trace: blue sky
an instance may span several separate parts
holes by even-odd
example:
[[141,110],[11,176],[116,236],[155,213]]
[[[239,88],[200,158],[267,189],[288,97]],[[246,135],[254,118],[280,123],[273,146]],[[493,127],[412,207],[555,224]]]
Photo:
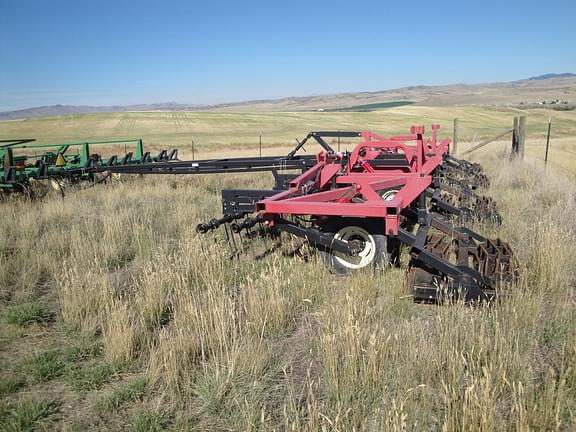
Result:
[[363,90],[373,91],[409,85],[488,82],[514,80],[549,72],[576,72],[576,1],[390,1],[309,1],[127,0],[0,0],[0,111],[41,105],[60,104],[106,105],[174,101],[185,103],[209,103]]

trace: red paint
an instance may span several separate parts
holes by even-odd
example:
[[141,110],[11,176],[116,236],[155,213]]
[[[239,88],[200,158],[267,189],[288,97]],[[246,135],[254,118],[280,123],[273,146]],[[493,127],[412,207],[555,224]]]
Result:
[[[272,221],[275,215],[290,215],[370,217],[382,218],[387,234],[394,235],[398,233],[400,213],[431,185],[433,171],[441,164],[451,141],[447,139],[438,142],[437,133],[440,125],[433,125],[431,138],[426,139],[423,135],[425,131],[423,126],[413,126],[409,136],[393,136],[388,138],[366,131],[361,134],[362,142],[355,147],[344,164],[342,154],[324,152],[318,153],[316,165],[292,181],[289,189],[256,203],[256,210]],[[378,191],[391,190],[399,190],[391,200],[384,201]],[[387,165],[376,165],[382,161]]]

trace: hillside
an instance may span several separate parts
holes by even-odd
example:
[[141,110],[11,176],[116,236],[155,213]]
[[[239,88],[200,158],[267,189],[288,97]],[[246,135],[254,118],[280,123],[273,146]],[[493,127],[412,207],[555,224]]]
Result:
[[37,107],[14,111],[0,112],[0,119],[14,119],[101,112],[166,111],[220,111],[243,112],[292,111],[307,111],[355,108],[362,105],[372,105],[395,101],[411,101],[418,105],[433,106],[472,105],[485,105],[500,106],[526,104],[535,105],[542,101],[561,100],[576,104],[576,78],[575,74],[547,74],[518,81],[480,84],[459,84],[436,86],[413,86],[373,92],[357,92],[263,100],[258,100],[212,105],[183,104],[174,102],[118,106],[86,106],[60,105]]
[[474,85],[460,84],[437,86],[414,86],[397,89],[372,92],[345,93],[330,95],[287,98],[269,101],[255,101],[238,104],[219,105],[210,108],[211,110],[236,111],[293,111],[344,108],[367,104],[373,104],[389,101],[408,100],[424,106],[485,105],[495,106],[518,105],[522,103],[537,103],[544,100],[553,100],[558,99],[576,102],[576,77],[555,77],[539,80],[530,79],[503,83],[473,84]]

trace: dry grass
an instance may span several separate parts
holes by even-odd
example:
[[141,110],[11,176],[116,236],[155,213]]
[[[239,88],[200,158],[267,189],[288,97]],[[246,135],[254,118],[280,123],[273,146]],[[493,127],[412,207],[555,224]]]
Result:
[[[14,324],[3,324],[1,357],[7,374],[12,366],[8,358],[27,358],[40,340],[48,346],[65,328],[96,339],[102,344],[104,360],[115,368],[113,382],[79,400],[61,387],[69,385],[60,378],[5,395],[7,404],[47,390],[78,407],[81,417],[65,412],[53,420],[57,426],[115,430],[153,426],[176,430],[486,430],[572,430],[576,425],[576,353],[575,286],[576,186],[572,179],[525,164],[511,164],[501,155],[480,155],[494,183],[489,193],[497,198],[504,217],[504,225],[496,230],[478,226],[478,230],[510,240],[522,264],[522,282],[492,307],[471,308],[460,304],[445,308],[411,303],[401,267],[382,274],[360,274],[347,278],[332,277],[312,255],[308,260],[273,254],[264,260],[229,260],[225,245],[210,236],[199,237],[193,230],[196,223],[220,212],[217,191],[224,187],[263,186],[272,180],[258,176],[234,176],[128,179],[116,185],[103,185],[68,195],[65,199],[40,202],[13,201],[0,205],[0,285],[3,308],[34,302],[47,307],[56,315],[55,322],[21,329]],[[118,396],[125,376],[144,377],[148,390],[124,397],[115,410],[102,414],[102,401]]]
[[[543,109],[521,110],[515,108],[474,106],[446,107],[407,106],[372,112],[291,112],[277,113],[159,112],[109,113],[64,116],[26,119],[17,121],[0,121],[0,138],[36,138],[39,142],[46,143],[109,139],[143,138],[150,149],[177,147],[186,157],[191,158],[192,140],[194,141],[196,158],[202,158],[213,152],[243,152],[250,151],[252,155],[258,154],[259,133],[263,135],[264,154],[277,154],[278,145],[295,145],[295,138],[301,138],[312,130],[370,130],[388,135],[406,133],[411,125],[429,125],[436,122],[442,125],[441,136],[452,136],[452,122],[455,117],[459,118],[460,140],[477,142],[511,128],[514,116],[527,115],[527,129],[531,139],[541,140],[546,135],[548,116],[553,115],[552,138],[573,137],[576,129],[576,111],[555,111]],[[538,153],[539,160],[543,158],[543,151]]]

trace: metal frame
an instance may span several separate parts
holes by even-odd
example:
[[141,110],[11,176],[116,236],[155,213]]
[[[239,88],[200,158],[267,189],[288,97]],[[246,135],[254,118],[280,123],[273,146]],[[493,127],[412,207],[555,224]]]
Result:
[[[90,178],[101,172],[132,174],[206,174],[271,172],[275,180],[274,190],[223,190],[222,195],[223,217],[197,226],[197,232],[206,233],[223,226],[231,239],[260,225],[260,232],[276,235],[283,231],[305,239],[318,249],[343,253],[352,256],[360,253],[358,242],[348,243],[323,230],[322,221],[332,218],[363,218],[380,225],[377,231],[410,247],[411,260],[410,264],[415,298],[438,301],[443,287],[452,297],[461,290],[466,300],[490,300],[503,284],[517,277],[514,258],[509,246],[503,241],[486,239],[464,228],[457,228],[449,218],[455,216],[462,220],[477,215],[499,218],[493,201],[475,194],[474,189],[488,186],[489,180],[478,165],[449,156],[450,139],[438,140],[438,125],[433,125],[430,138],[424,138],[424,127],[413,125],[409,135],[386,137],[367,131],[326,131],[310,132],[287,156],[252,157],[178,161],[176,150],[163,150],[155,157],[144,151],[142,140],[121,140],[55,144],[35,144],[31,138],[0,142],[0,158],[3,162],[3,174],[0,185],[4,189],[14,188],[32,179],[65,178],[76,180]],[[115,156],[105,159],[91,152],[91,145],[136,143],[136,152],[128,152],[121,158]],[[328,137],[358,138],[361,142],[350,152],[335,152],[326,141]],[[312,139],[323,149],[317,155],[296,155]],[[17,149],[45,149],[51,147],[57,150],[44,152],[38,157],[13,154]],[[70,148],[79,148],[78,154],[70,154]]]
[[[431,138],[424,138],[424,127],[412,127],[410,135],[386,138],[370,132],[348,132],[346,136],[358,137],[362,140],[351,153],[333,151],[320,137],[322,150],[316,157],[315,163],[289,183],[285,191],[263,190],[223,190],[222,195],[223,210],[228,215],[209,226],[199,225],[198,232],[208,232],[225,223],[231,216],[235,221],[245,216],[244,222],[232,224],[232,231],[238,235],[257,225],[264,226],[271,232],[284,231],[305,239],[319,249],[336,251],[353,256],[359,251],[351,244],[335,239],[333,235],[322,231],[323,220],[334,218],[363,218],[381,224],[381,232],[409,247],[411,256],[410,267],[414,297],[426,301],[441,301],[445,289],[452,298],[459,296],[471,301],[491,300],[501,286],[517,277],[513,253],[507,244],[499,240],[489,240],[465,228],[454,226],[453,216],[463,219],[497,212],[491,202],[475,193],[471,187],[483,187],[489,182],[479,165],[456,159],[448,154],[450,140],[439,141],[437,134],[439,126],[433,124]],[[471,207],[459,207],[444,198],[469,203]],[[312,224],[305,227],[298,219],[304,215]],[[317,138],[316,133],[311,133],[296,148],[301,148],[308,138]],[[457,257],[456,262],[452,261],[451,254]]]
[[[448,150],[449,140],[437,141],[438,126],[434,125],[431,139],[423,139],[424,127],[411,127],[412,135],[386,138],[370,132],[360,132],[363,142],[357,145],[350,154],[324,152],[318,153],[316,165],[291,182],[289,189],[267,198],[256,204],[256,211],[261,212],[273,221],[273,215],[289,214],[381,218],[384,223],[384,232],[394,236],[398,235],[401,210],[417,199],[433,182],[432,172],[443,162],[443,156]],[[399,190],[391,200],[383,201],[379,191],[391,189]]]

